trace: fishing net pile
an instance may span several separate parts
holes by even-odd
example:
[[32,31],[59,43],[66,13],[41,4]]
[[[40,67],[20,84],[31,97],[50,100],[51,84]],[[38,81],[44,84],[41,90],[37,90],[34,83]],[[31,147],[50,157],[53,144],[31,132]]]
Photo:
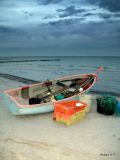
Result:
[[101,95],[96,98],[97,102],[97,112],[107,115],[113,115],[115,112],[116,107],[118,103],[118,100],[116,99],[112,96],[107,94],[108,95]]

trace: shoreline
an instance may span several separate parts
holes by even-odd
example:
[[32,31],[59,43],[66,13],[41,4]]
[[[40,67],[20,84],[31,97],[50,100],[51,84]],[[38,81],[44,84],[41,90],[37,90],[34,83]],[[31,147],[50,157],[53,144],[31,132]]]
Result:
[[[37,81],[30,79],[20,77],[8,74],[2,73],[0,73],[0,77],[1,77],[11,80],[18,82],[22,82],[23,83],[32,85],[33,84],[40,83],[43,81]],[[89,93],[94,94],[108,94],[114,96],[120,97],[120,94],[118,93],[116,93],[103,91],[92,90],[92,88],[89,92]]]

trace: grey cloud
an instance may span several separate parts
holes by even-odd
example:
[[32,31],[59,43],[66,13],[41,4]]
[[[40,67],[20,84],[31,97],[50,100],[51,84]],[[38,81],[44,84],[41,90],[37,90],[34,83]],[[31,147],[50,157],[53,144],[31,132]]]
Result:
[[7,49],[7,46],[15,46],[15,45],[19,40],[21,44],[22,43],[24,42],[22,42],[24,37],[27,37],[27,33],[25,32],[26,31],[20,28],[15,29],[15,28],[8,27],[4,26],[0,26],[0,47],[6,47]]
[[[103,19],[118,18],[120,19],[120,13],[115,13],[117,12],[113,13],[93,13],[87,12],[89,13],[85,13],[83,16],[83,17],[92,16],[97,16]],[[117,20],[113,19],[112,21],[116,21]]]
[[117,13],[113,15],[115,18],[120,18],[120,13]]
[[25,33],[26,32],[22,29],[16,28],[18,29],[14,29],[10,27],[2,26],[1,24],[0,29],[0,33],[3,34],[11,34],[13,36],[15,34],[20,35],[24,35]]
[[66,34],[65,33],[62,29],[61,31],[53,31],[51,34],[52,36],[56,38],[62,37]]
[[105,8],[112,12],[119,12],[120,10],[120,0],[101,0],[100,6],[101,8]]
[[35,14],[31,13],[30,12],[29,16],[33,16]]
[[107,9],[108,11],[113,12],[120,12],[120,0],[87,0],[88,3],[89,1],[89,3],[97,5],[101,8]]
[[[115,13],[104,12],[100,13],[100,10],[96,7],[97,8],[95,12],[91,11],[91,5],[87,4],[88,9],[84,9],[83,6],[85,6],[84,1],[75,0],[72,7],[71,5],[72,1],[52,0],[46,0],[42,1],[38,0],[39,4],[44,4],[44,5],[62,2],[61,7],[65,6],[65,9],[57,9],[59,5],[52,5],[53,9],[57,11],[57,14],[52,12],[48,15],[43,13],[39,14],[39,11],[33,13],[36,6],[36,2],[33,10],[27,10],[27,6],[19,10],[19,11],[23,10],[21,16],[21,21],[17,22],[21,24],[16,25],[16,21],[11,20],[1,23],[3,24],[0,28],[0,48],[4,47],[5,49],[10,47],[14,50],[20,49],[18,50],[26,49],[30,50],[32,47],[36,49],[37,47],[39,52],[41,51],[41,48],[47,49],[52,48],[59,50],[59,48],[64,49],[64,48],[69,51],[74,48],[74,52],[78,48],[78,53],[82,47],[85,50],[91,48],[99,49],[103,48],[107,49],[111,47],[112,48],[120,48],[119,44],[120,40],[120,25],[119,21],[120,13],[114,12]],[[106,6],[108,2],[107,0],[89,0],[89,4],[90,3],[106,9],[112,12],[112,4],[111,6],[109,2],[108,9]],[[23,21],[23,16],[27,18],[34,15],[34,21]],[[12,6],[7,5],[6,9],[16,7],[16,11],[19,6],[15,5],[16,6]],[[89,17],[86,16],[93,16],[92,19],[90,18],[85,21],[84,20]],[[56,17],[56,21],[52,21],[51,18]],[[1,17],[1,21],[5,20],[3,15],[3,17]],[[19,1],[20,6],[24,4]],[[15,15],[15,20],[19,18]],[[102,19],[97,19],[98,21],[95,20],[99,17]],[[43,6],[46,8],[51,6]],[[87,22],[91,20],[95,22]],[[43,18],[48,20],[42,20]],[[117,9],[113,6],[115,10]],[[94,20],[94,15],[96,16]],[[72,16],[75,15],[75,18]],[[40,17],[40,22],[39,19],[39,15]],[[64,18],[61,17],[66,17],[66,19]],[[111,2],[111,0],[108,1]],[[79,3],[82,2],[82,4]],[[119,2],[118,5],[119,7]],[[4,9],[5,5],[3,8]],[[41,5],[40,8],[41,10]],[[59,18],[58,16],[59,13]]]
[[[94,49],[109,48],[107,47],[119,48],[118,41],[119,43],[120,31],[120,25],[113,23],[96,22],[84,23],[80,22],[80,19],[70,19],[68,20],[61,20],[54,22],[49,22],[49,24],[45,26],[40,24],[38,28],[33,32],[33,30],[29,28],[28,29],[24,34],[20,34],[20,30],[13,31],[16,32],[16,37],[15,39],[15,34],[10,34],[14,36],[13,37],[9,36],[6,34],[5,36],[9,38],[11,41],[9,42],[11,45],[14,44],[14,46],[23,48],[27,48],[29,49],[33,47],[35,48],[39,47],[39,49],[44,48],[55,48],[59,49],[60,48],[69,49],[69,50],[74,48],[75,50],[78,49],[78,50],[81,48],[90,49],[90,48]],[[9,28],[8,29],[10,32]]]
[[63,0],[38,0],[38,4],[48,5],[51,4],[56,4],[62,1]]
[[69,25],[73,23],[74,22],[70,19],[71,20],[61,20],[57,21],[49,22],[50,25],[55,26],[56,26]]
[[58,9],[57,12],[60,12],[58,13],[63,12],[65,13],[60,14],[59,17],[60,18],[71,16],[76,15],[83,12],[87,12],[86,11],[85,9],[75,9],[75,6],[68,6],[70,7],[66,7],[66,9]]
[[71,19],[58,20],[58,21],[49,22],[50,25],[55,26],[60,26],[67,25],[67,26],[78,23],[81,19],[81,21],[85,19],[84,18],[80,18],[76,19],[78,18],[74,19],[71,18]]
[[95,15],[97,14],[91,13],[87,13],[83,15],[85,16],[84,17]]
[[[88,23],[83,23],[76,20],[69,19],[71,20],[67,21],[69,20],[61,20],[56,22],[52,22],[50,23],[51,27],[51,32],[50,34],[55,37],[61,37],[68,36],[72,37],[73,40],[77,35],[78,39],[75,43],[76,43],[77,47],[81,44],[83,44],[87,46],[87,43],[91,45],[93,48],[97,47],[101,48],[102,47],[107,47],[110,45],[114,47],[116,46],[116,47],[120,46],[118,45],[120,38],[120,24],[117,24],[119,23],[113,21],[111,24],[111,20],[109,21],[108,19],[107,23],[101,22],[92,22],[92,21]],[[65,40],[69,42],[69,39],[67,39]]]
[[104,19],[108,19],[112,17],[112,15],[107,13],[103,13],[99,14],[99,17]]
[[12,31],[12,29],[10,27],[0,26],[0,33],[11,33]]
[[23,10],[21,11],[25,14],[29,14],[28,13],[27,11],[23,11]]
[[[98,22],[94,22],[92,21],[88,23],[83,23],[81,22],[85,19],[83,18],[76,18],[66,19],[55,21],[49,22],[49,25],[46,25],[46,31],[44,34],[44,35],[46,38],[46,40],[48,36],[57,37],[64,37],[69,36],[73,38],[75,36],[79,37],[78,43],[82,43],[81,42],[85,43],[90,42],[88,43],[92,43],[94,42],[97,46],[97,44],[101,44],[104,46],[106,43],[109,44],[114,45],[114,43],[112,44],[112,43],[116,38],[116,42],[120,36],[119,27],[120,29],[120,24],[118,23],[113,19],[109,20],[110,19],[106,17],[108,16],[103,14],[99,15],[105,19],[106,19],[106,24],[104,21]],[[43,27],[44,29],[44,24],[42,24],[40,27],[41,32]],[[69,38],[68,40],[66,38],[66,42],[67,41],[69,42]],[[76,41],[75,43],[77,43]]]
[[49,19],[56,18],[56,16],[52,16],[48,15],[50,16],[46,16],[42,19]]

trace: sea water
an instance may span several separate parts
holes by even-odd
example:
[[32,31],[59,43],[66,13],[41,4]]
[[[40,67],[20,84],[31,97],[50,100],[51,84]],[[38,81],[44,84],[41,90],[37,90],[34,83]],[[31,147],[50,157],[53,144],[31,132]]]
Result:
[[47,56],[41,56],[35,57],[31,56],[33,57],[1,57],[0,60],[0,73],[3,73],[20,77],[29,79],[34,80],[38,82],[46,81],[48,79],[55,79],[68,76],[80,74],[92,73],[96,73],[99,68],[103,67],[105,69],[100,72],[99,72],[97,76],[99,81],[96,83],[94,85],[90,90],[99,93],[110,93],[118,95],[120,95],[120,57],[102,57],[82,56]]

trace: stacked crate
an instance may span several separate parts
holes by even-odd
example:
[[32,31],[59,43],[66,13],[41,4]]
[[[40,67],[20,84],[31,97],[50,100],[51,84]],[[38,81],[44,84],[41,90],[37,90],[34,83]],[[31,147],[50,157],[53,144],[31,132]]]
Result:
[[79,101],[73,100],[64,102],[56,103],[58,102],[54,103],[55,112],[54,110],[53,120],[54,119],[56,119],[57,122],[62,122],[66,124],[66,125],[70,125],[79,121],[85,118],[86,109],[84,108],[88,105],[87,104]]

